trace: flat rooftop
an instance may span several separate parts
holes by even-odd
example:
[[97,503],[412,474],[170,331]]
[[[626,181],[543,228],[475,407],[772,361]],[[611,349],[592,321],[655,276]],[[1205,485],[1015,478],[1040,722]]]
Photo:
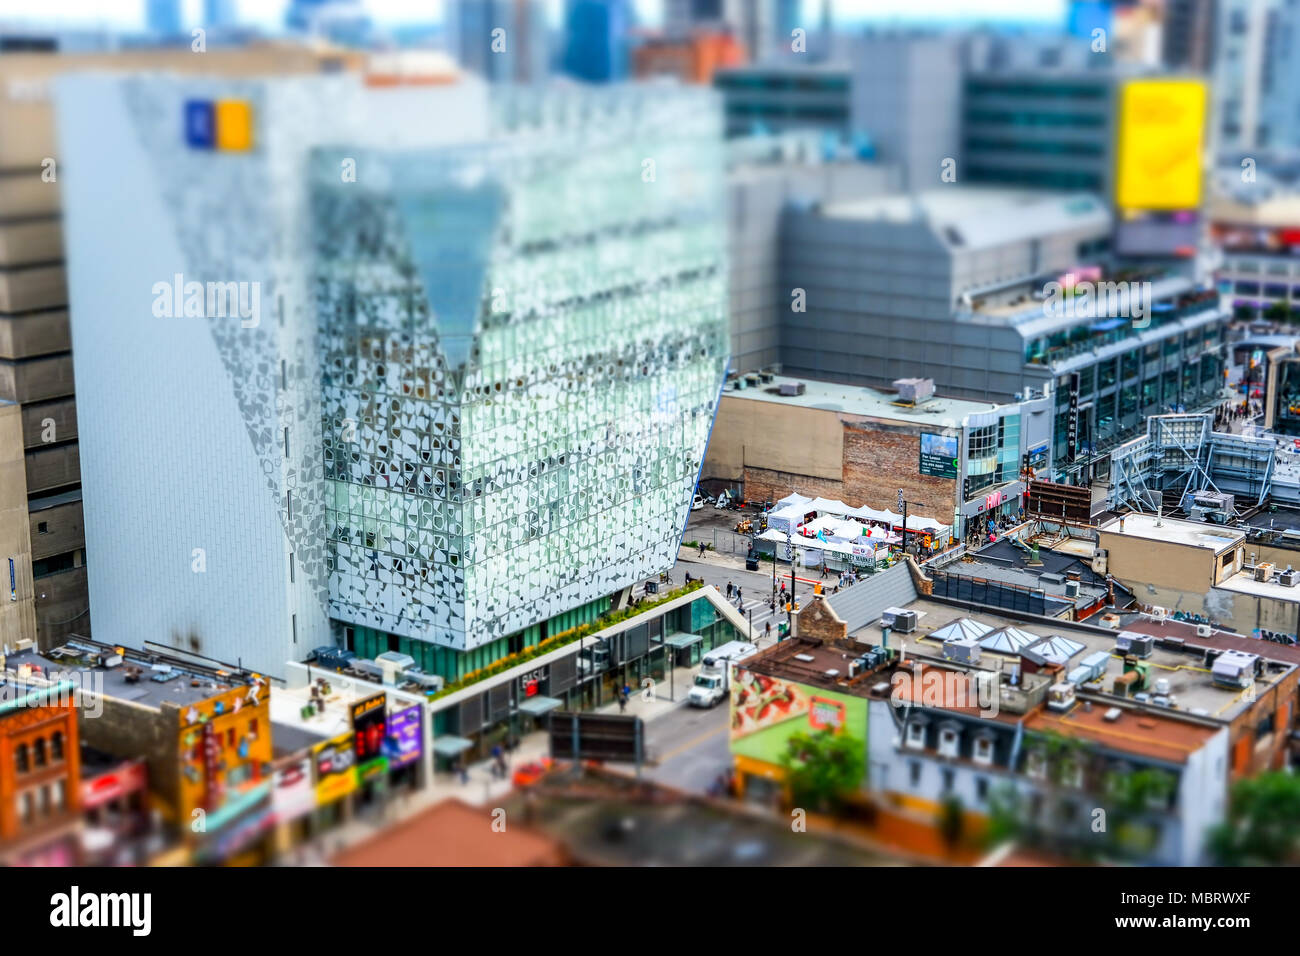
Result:
[[1084,192],[1060,192],[975,186],[948,186],[905,195],[890,195],[824,204],[821,212],[825,217],[869,222],[902,224],[924,222],[952,249],[963,252],[1081,228],[1110,229],[1110,212],[1097,196]]
[[1150,514],[1132,512],[1111,520],[1099,527],[1098,531],[1136,538],[1203,548],[1217,553],[1244,542],[1245,532],[1227,527],[1166,517],[1161,518]]
[[[6,656],[6,664],[12,670],[28,664],[44,673],[56,672],[89,675],[90,679],[83,678],[82,689],[94,690],[101,685],[104,696],[157,709],[168,703],[183,708],[239,686],[247,686],[248,681],[238,675],[213,676],[197,668],[191,670],[178,661],[168,660],[161,664],[169,670],[152,670],[144,659],[130,656],[120,665],[109,667],[89,663],[89,655],[79,656],[76,649],[58,648],[43,655],[32,649]],[[144,668],[137,681],[128,681],[127,664]]]
[[[809,379],[774,376],[772,383],[723,392],[723,399],[749,400],[846,413],[885,421],[948,428],[959,428],[966,417],[972,414],[985,413],[997,408],[995,404],[936,396],[918,405],[900,404],[896,393]],[[783,396],[778,393],[781,384],[801,384],[806,387],[803,395]]]
[[1274,580],[1263,582],[1255,581],[1252,570],[1246,569],[1226,579],[1215,587],[1218,589],[1292,603],[1300,603],[1300,586],[1285,586]]
[[[909,650],[933,658],[942,657],[943,641],[928,635],[960,619],[971,619],[995,630],[1009,626],[1041,638],[1059,636],[1082,646],[1064,665],[1065,674],[1099,651],[1108,654],[1100,682],[1081,686],[1080,692],[1129,703],[1157,713],[1179,713],[1228,722],[1253,706],[1244,690],[1224,687],[1213,682],[1205,662],[1205,646],[1182,640],[1157,643],[1151,655],[1144,659],[1149,669],[1148,700],[1112,695],[1114,678],[1123,674],[1124,656],[1115,650],[1119,631],[1086,626],[1063,620],[1017,617],[991,609],[967,609],[930,598],[920,598],[905,607],[918,613],[918,629],[911,634],[890,633],[891,648],[904,639]],[[757,672],[855,696],[872,697],[872,687],[889,678],[878,673],[847,681],[848,665],[856,653],[825,645],[812,647],[797,640],[776,645],[772,652],[763,652],[745,665]],[[1269,642],[1250,640],[1249,652],[1257,654],[1267,662],[1254,687],[1255,698],[1275,686],[1296,667],[1288,653],[1272,654],[1277,647]],[[1020,655],[982,649],[978,668],[1010,671]],[[1167,680],[1176,706],[1168,708],[1150,702],[1158,680]],[[862,645],[880,643],[879,629],[869,626],[850,636]],[[795,654],[804,654],[812,660],[796,660]],[[839,670],[838,676],[827,676],[827,670]]]

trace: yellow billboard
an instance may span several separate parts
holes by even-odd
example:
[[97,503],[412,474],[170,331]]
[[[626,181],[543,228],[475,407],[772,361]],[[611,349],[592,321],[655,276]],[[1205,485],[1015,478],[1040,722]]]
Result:
[[1185,210],[1200,207],[1202,185],[1202,159],[1207,93],[1204,83],[1191,79],[1131,80],[1121,90],[1116,196],[1116,203],[1121,210]]

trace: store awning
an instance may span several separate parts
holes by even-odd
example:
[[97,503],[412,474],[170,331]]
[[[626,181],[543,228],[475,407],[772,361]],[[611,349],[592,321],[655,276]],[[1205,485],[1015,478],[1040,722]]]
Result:
[[453,757],[474,745],[472,741],[458,736],[447,735],[435,739],[433,749],[438,756]]
[[521,701],[518,706],[519,710],[532,716],[539,717],[561,706],[563,702],[560,699],[537,695]]
[[693,634],[682,632],[677,632],[667,637],[665,643],[676,649],[685,648],[702,641],[702,635]]

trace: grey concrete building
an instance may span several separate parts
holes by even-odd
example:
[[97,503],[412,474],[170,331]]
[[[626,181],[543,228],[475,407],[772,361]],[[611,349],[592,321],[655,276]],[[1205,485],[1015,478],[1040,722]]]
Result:
[[[783,314],[781,344],[784,373],[882,387],[902,377],[932,377],[941,395],[1008,402],[1032,388],[1056,394],[1055,460],[1062,475],[1079,472],[1090,458],[1135,432],[1143,416],[1172,407],[1198,408],[1218,401],[1228,314],[1215,289],[1199,283],[1189,265],[1158,264],[1115,270],[1104,253],[1113,217],[1094,195],[952,186],[905,197],[887,197],[786,212],[780,281],[806,292],[806,311]],[[1087,308],[1051,294],[1052,283],[1074,275],[1118,284],[1104,303],[1099,297]]]
[[847,140],[852,132],[851,79],[852,70],[844,63],[813,63],[796,58],[722,70],[715,75],[713,86],[723,94],[727,136],[746,136],[759,128],[771,133],[812,130],[833,132]]
[[822,162],[816,138],[786,136],[775,140],[765,138],[732,140],[729,160],[728,195],[729,303],[731,338],[731,368],[743,372],[781,363],[780,326],[782,312],[790,308],[792,290],[778,282],[782,216],[787,207],[806,208],[821,202],[835,202],[884,194],[898,189],[898,169],[892,165],[855,162]]

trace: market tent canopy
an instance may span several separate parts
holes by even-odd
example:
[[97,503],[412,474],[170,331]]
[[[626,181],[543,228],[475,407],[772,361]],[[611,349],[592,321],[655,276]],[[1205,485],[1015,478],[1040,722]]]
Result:
[[561,706],[563,702],[560,699],[537,695],[520,701],[517,709],[535,717],[539,717]]
[[435,739],[433,747],[435,754],[445,757],[454,757],[473,746],[473,741],[454,735],[446,735]]

